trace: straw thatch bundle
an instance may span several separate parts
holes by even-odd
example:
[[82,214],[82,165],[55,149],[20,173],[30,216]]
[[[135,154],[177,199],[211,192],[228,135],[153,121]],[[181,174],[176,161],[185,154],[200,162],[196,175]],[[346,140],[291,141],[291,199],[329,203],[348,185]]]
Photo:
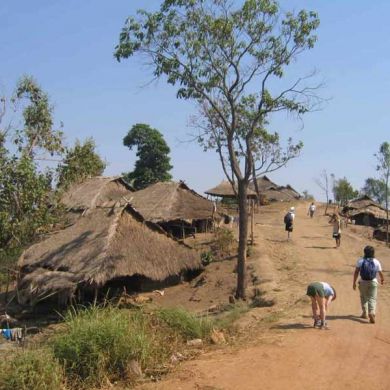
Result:
[[169,237],[159,226],[149,222],[145,222],[141,215],[129,206],[108,210],[104,208],[97,208],[91,213],[84,215],[73,225],[32,246],[23,253],[18,263],[21,273],[19,288],[22,297],[31,300],[38,297],[48,296],[54,293],[64,293],[69,296],[73,295],[79,285],[101,287],[111,279],[136,275],[142,275],[152,280],[161,281],[173,275],[179,275],[182,271],[201,268],[199,254]]
[[125,205],[131,197],[132,187],[119,176],[113,177],[95,177],[88,179],[82,183],[72,185],[62,196],[61,201],[69,211],[83,211],[88,209],[92,209],[96,207],[105,207],[110,208],[116,205]]
[[151,221],[157,223],[179,220],[204,220],[212,218],[213,208],[213,203],[208,200],[189,188],[184,182],[170,182],[159,182],[132,194],[131,205],[142,215],[145,220]]
[[[233,190],[231,183],[228,181],[222,181],[219,185],[213,188],[206,191],[205,192],[206,194],[214,196],[231,198],[235,198],[237,196],[236,195]],[[249,188],[248,189],[247,197],[250,198],[256,198],[257,196],[255,192]],[[238,191],[237,188],[236,191]]]

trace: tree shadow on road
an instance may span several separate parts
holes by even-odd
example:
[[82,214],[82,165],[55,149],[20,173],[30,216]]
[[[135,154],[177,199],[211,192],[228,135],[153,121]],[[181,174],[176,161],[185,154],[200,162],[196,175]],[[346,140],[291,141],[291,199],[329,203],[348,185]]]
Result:
[[307,246],[304,248],[319,249],[335,249],[335,247],[333,246]]

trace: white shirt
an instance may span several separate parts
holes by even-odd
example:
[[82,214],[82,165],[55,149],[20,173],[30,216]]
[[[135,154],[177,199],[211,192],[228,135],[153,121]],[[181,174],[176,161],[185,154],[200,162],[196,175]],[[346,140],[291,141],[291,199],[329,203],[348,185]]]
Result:
[[320,282],[323,286],[325,292],[325,296],[327,297],[331,295],[334,296],[335,294],[334,295],[334,290],[332,288],[328,283],[324,282]]
[[316,207],[313,203],[311,206],[310,204],[309,210],[311,211],[315,211],[316,209]]
[[[376,272],[382,271],[381,263],[375,258],[372,259],[376,267]],[[359,258],[356,264],[356,268],[358,268],[360,269],[363,263],[364,259],[365,258]],[[374,277],[373,281],[377,281],[376,277],[375,279]]]

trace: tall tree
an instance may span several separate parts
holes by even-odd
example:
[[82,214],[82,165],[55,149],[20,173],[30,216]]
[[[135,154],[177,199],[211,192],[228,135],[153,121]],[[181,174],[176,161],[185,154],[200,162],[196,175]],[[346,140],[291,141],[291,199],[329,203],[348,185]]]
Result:
[[52,116],[53,110],[47,94],[41,89],[36,81],[31,76],[24,76],[19,80],[13,97],[9,99],[3,96],[0,100],[0,257],[2,261],[10,255],[16,253],[38,233],[46,230],[56,218],[56,212],[50,205],[52,169],[41,170],[38,166],[38,160],[50,158],[55,154],[60,155],[63,151],[62,132],[54,129]]
[[386,185],[384,181],[379,179],[371,178],[367,178],[363,187],[360,192],[368,196],[377,202],[382,205],[385,205],[386,193]]
[[135,169],[126,175],[129,182],[133,185],[135,189],[141,189],[146,187],[151,184],[161,181],[169,181],[172,177],[169,172],[172,168],[169,155],[170,149],[166,143],[161,133],[155,129],[146,124],[136,124],[130,130],[123,140],[123,144],[131,150],[133,147],[137,147],[137,155],[138,159],[135,164]]
[[377,159],[378,164],[377,167],[377,171],[379,171],[383,179],[385,187],[385,206],[387,215],[386,216],[387,220],[386,225],[386,242],[389,246],[389,189],[390,167],[390,144],[387,142],[383,142],[380,146],[378,153],[374,155]]
[[177,98],[192,99],[198,104],[201,115],[198,125],[200,130],[199,141],[201,146],[217,150],[225,174],[237,193],[239,208],[239,229],[238,270],[236,298],[245,298],[247,237],[248,231],[247,191],[250,179],[253,175],[253,165],[258,163],[256,152],[264,143],[263,130],[271,113],[285,111],[302,115],[312,108],[314,89],[305,85],[306,78],[299,78],[286,87],[286,83],[280,82],[286,69],[300,54],[314,46],[316,39],[314,33],[320,22],[315,12],[282,13],[276,0],[245,0],[238,5],[230,0],[165,0],[157,12],[138,11],[138,17],[129,17],[121,32],[115,54],[118,60],[130,57],[138,53],[148,57],[156,77],[164,77],[168,83],[177,86]]
[[336,180],[335,183],[334,189],[336,198],[336,201],[340,202],[341,205],[345,205],[348,201],[358,196],[359,192],[356,190],[354,190],[352,186],[346,178],[344,176],[344,178]]
[[88,138],[82,143],[78,140],[76,140],[74,147],[67,150],[64,160],[59,165],[57,168],[58,180],[58,187],[65,190],[71,183],[79,183],[90,177],[101,175],[106,167],[106,163],[102,160],[95,150],[96,146],[94,141],[92,138]]

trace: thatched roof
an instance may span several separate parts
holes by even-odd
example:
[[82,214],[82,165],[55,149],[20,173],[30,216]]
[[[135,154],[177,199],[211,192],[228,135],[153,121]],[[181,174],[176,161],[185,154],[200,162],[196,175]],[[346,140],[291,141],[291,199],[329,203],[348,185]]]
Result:
[[270,190],[263,191],[262,190],[261,195],[265,197],[267,200],[272,202],[275,201],[286,202],[296,200],[296,197],[291,194],[287,191],[283,189],[282,190],[276,189],[268,189]]
[[68,210],[77,211],[81,211],[98,207],[106,207],[110,208],[118,204],[122,205],[126,204],[131,197],[132,187],[119,176],[109,177],[104,177],[100,176],[88,179],[80,184],[74,184],[65,192],[61,198],[61,202],[65,205]]
[[176,182],[170,181],[168,182],[159,182],[132,194],[131,205],[142,215],[145,220],[151,221],[156,223],[177,220],[183,220],[212,219],[213,203],[189,188],[184,182]]
[[377,208],[381,210],[386,210],[380,204],[376,202],[368,196],[366,195],[365,195],[358,198],[352,200],[348,202],[348,203],[344,208],[345,211],[352,210],[357,210],[366,208],[371,206],[372,207]]
[[293,199],[299,199],[301,196],[298,192],[289,185],[284,186],[278,187],[278,189],[277,190],[285,194],[286,195],[286,199],[292,198]]
[[128,206],[108,210],[100,207],[83,216],[73,225],[28,248],[22,255],[18,262],[22,277],[18,287],[30,296],[40,296],[52,293],[65,291],[73,293],[79,284],[101,286],[113,278],[137,275],[142,275],[153,280],[163,280],[169,276],[176,275],[187,269],[196,269],[200,267],[200,259],[198,253],[168,236],[158,225],[144,221],[140,214]]
[[[231,198],[236,197],[231,184],[229,181],[222,181],[219,185],[213,188],[206,191],[205,192],[206,194],[214,196],[223,197],[229,197]],[[247,197],[250,198],[256,198],[257,196],[255,192],[249,188],[248,187],[248,192]]]
[[[257,184],[260,192],[270,189],[277,189],[279,186],[275,183],[270,180],[265,174],[264,176],[263,176],[256,178]],[[253,191],[255,188],[254,184],[252,181],[250,184],[250,187]]]

